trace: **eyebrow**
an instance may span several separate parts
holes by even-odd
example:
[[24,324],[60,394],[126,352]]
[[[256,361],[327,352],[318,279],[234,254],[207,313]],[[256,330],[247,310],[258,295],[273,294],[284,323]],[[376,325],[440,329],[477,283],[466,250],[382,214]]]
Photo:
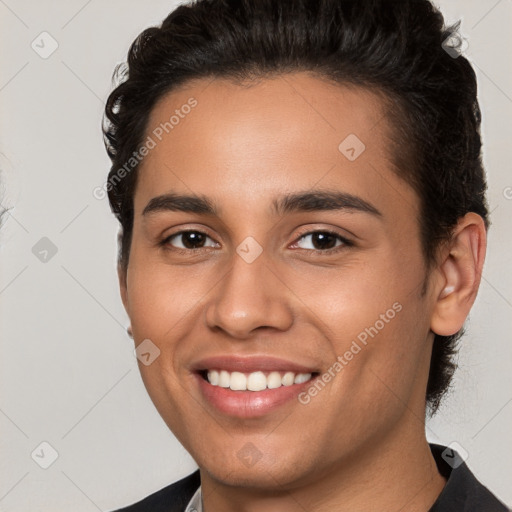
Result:
[[[275,214],[280,215],[297,212],[326,211],[345,211],[367,213],[377,217],[382,217],[382,213],[373,205],[359,197],[345,192],[326,190],[313,190],[286,194],[273,200],[272,209]],[[177,211],[212,216],[219,216],[219,210],[209,198],[199,195],[185,195],[173,193],[169,193],[152,198],[143,210],[142,215],[144,216],[154,213],[168,211]]]

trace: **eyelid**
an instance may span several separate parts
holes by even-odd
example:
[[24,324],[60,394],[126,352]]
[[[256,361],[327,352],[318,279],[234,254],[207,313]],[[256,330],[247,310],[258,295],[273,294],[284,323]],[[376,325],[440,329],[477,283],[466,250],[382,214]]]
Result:
[[[336,228],[322,227],[313,228],[309,227],[306,227],[299,231],[299,233],[296,239],[299,239],[304,236],[309,234],[322,233],[328,233],[346,240],[350,242],[349,235],[346,236],[340,233]],[[347,230],[342,230],[345,231]]]
[[163,232],[169,232],[169,234],[162,235],[158,235],[158,237],[162,242],[180,234],[191,232],[197,232],[205,235],[209,237],[214,241],[214,237],[210,234],[210,230],[204,225],[198,226],[190,225],[192,226],[182,227],[176,231],[171,230],[175,228],[172,228]]

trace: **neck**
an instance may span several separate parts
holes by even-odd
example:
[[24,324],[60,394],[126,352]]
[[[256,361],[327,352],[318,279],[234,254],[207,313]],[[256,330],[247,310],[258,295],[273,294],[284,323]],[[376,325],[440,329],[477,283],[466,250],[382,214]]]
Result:
[[280,488],[276,479],[276,488],[263,490],[245,487],[235,487],[214,479],[206,471],[200,470],[203,493],[204,512],[295,512],[312,509],[316,512],[346,512],[356,510],[401,510],[409,512],[428,512],[445,485],[445,480],[439,473],[425,436],[423,423],[413,414],[406,412],[407,420],[401,422],[402,428],[396,430],[347,458],[340,461],[334,466],[313,473],[307,484],[299,483]]

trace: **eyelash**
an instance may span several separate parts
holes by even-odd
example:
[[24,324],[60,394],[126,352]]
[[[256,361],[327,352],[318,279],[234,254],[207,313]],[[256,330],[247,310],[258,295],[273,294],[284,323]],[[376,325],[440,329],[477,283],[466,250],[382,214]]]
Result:
[[[319,255],[329,255],[334,254],[354,245],[351,241],[342,236],[338,233],[334,231],[323,229],[325,230],[318,230],[308,231],[299,235],[299,236],[294,243],[294,245],[307,236],[319,233],[332,235],[342,242],[342,245],[325,250],[311,249],[298,249],[309,253],[313,253]],[[185,249],[173,247],[169,245],[170,240],[181,235],[188,233],[198,233],[207,237],[213,240],[208,234],[202,231],[193,229],[189,230],[185,230],[174,233],[163,240],[158,244],[168,250],[178,254],[189,255],[192,253],[198,253],[212,248],[206,247],[202,247],[195,249]]]

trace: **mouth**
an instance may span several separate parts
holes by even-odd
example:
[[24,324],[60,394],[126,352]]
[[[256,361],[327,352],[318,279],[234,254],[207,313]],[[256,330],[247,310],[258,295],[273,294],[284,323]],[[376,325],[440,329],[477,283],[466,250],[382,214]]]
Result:
[[256,357],[246,358],[227,356],[211,358],[201,361],[194,367],[193,372],[196,376],[202,397],[208,406],[225,415],[241,418],[252,418],[268,414],[288,403],[300,405],[297,399],[299,393],[311,385],[320,374],[319,369],[293,363],[285,360],[266,357]]

